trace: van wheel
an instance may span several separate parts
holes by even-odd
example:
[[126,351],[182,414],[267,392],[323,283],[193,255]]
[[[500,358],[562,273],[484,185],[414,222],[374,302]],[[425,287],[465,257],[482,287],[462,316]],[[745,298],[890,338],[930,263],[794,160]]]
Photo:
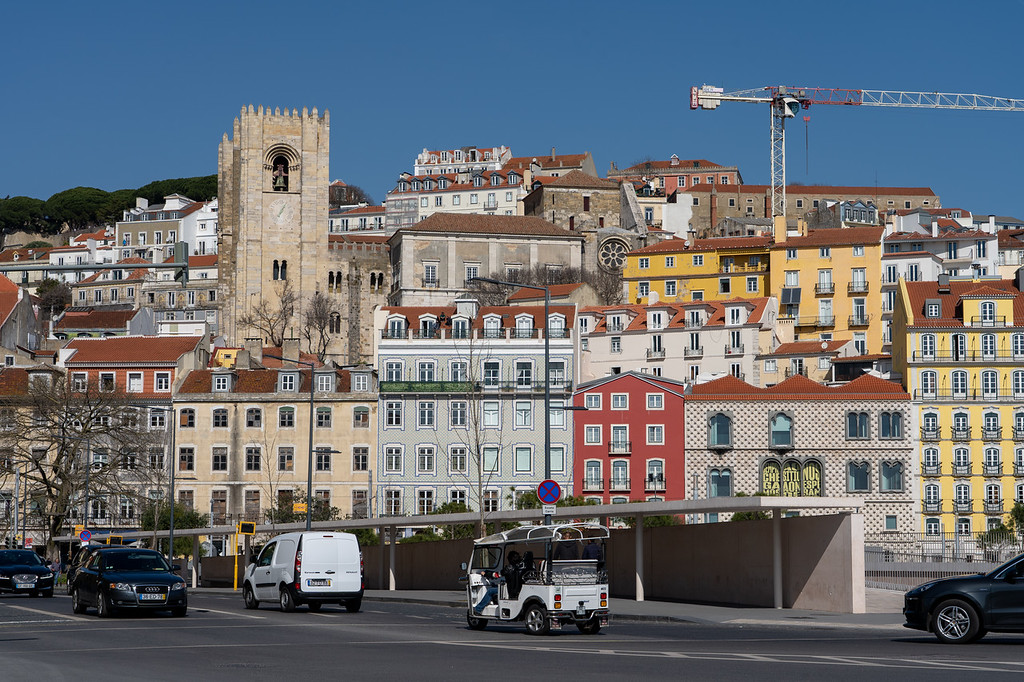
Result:
[[467,621],[468,627],[472,630],[484,630],[486,627],[488,622],[487,619],[480,618],[473,615],[467,614]]
[[243,588],[243,595],[244,607],[249,610],[258,609],[259,605],[259,600],[256,599],[252,587],[246,584]]
[[527,608],[524,619],[528,634],[541,636],[549,633],[550,626],[547,617],[545,609],[535,603]]
[[600,621],[596,616],[585,622],[576,624],[581,633],[589,635],[597,634],[601,628]]
[[361,598],[356,598],[350,599],[345,602],[345,607],[348,613],[354,613],[359,612],[361,607],[361,603],[362,599]]
[[280,609],[284,612],[294,612],[296,609],[296,603],[289,590],[286,587],[281,589],[280,594]]
[[320,611],[323,603],[317,602],[311,602],[307,604],[307,606],[309,611],[314,613]]

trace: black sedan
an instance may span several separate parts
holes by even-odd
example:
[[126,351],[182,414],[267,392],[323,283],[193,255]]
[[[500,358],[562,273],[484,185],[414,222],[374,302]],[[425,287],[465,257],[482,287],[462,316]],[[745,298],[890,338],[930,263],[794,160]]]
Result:
[[53,593],[55,576],[51,570],[33,550],[0,550],[0,592],[27,593],[34,597],[41,595],[45,597],[52,597]]
[[184,580],[175,574],[160,553],[153,550],[118,547],[107,547],[94,552],[76,574],[71,590],[73,612],[84,613],[88,607],[95,606],[100,617],[110,617],[120,610],[169,610],[175,616],[185,616],[187,612],[187,592]]
[[1024,632],[1024,555],[1020,555],[989,573],[942,579],[925,583],[905,593],[904,615],[907,628],[933,632],[941,642],[955,644],[969,643],[981,638],[988,632]]

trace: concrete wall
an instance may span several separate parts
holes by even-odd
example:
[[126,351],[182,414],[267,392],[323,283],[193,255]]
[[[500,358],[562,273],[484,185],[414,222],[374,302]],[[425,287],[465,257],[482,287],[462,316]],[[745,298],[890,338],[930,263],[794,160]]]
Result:
[[[773,607],[772,520],[729,523],[685,525],[644,529],[644,583],[646,599],[688,601],[768,607]],[[855,514],[782,519],[783,607],[847,613],[864,612],[863,516]],[[460,563],[469,560],[472,544],[469,540],[399,545],[395,548],[397,589],[459,590]],[[635,598],[634,530],[613,530],[608,549],[611,594],[619,598]],[[363,548],[367,589],[388,589],[388,546]]]

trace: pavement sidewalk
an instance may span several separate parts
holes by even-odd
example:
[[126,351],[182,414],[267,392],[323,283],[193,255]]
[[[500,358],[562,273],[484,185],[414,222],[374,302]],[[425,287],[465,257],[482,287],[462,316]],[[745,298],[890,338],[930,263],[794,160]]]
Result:
[[[656,622],[670,622],[708,624],[754,625],[766,626],[775,625],[903,631],[903,593],[869,588],[866,591],[866,614],[850,614],[813,610],[741,607],[647,600],[642,602],[626,599],[611,599],[609,605],[613,621]],[[387,601],[461,608],[465,606],[465,592],[458,590],[365,590],[364,601]],[[226,588],[199,588],[192,592],[202,594],[238,594],[241,601],[240,593]]]

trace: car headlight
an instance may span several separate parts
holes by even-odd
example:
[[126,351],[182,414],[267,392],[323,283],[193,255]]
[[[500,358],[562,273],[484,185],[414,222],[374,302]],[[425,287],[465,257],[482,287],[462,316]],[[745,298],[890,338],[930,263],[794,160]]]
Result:
[[170,588],[171,591],[176,591],[183,590],[187,587],[184,582],[178,582],[171,585]]
[[123,582],[119,582],[117,583],[110,583],[109,585],[110,589],[121,591],[125,591],[130,592],[134,590],[131,584]]
[[934,582],[927,582],[912,589],[905,593],[905,597],[912,597],[919,596],[934,584]]
[[54,573],[53,575],[52,571],[47,573],[40,576],[43,579],[48,579],[53,578]]

